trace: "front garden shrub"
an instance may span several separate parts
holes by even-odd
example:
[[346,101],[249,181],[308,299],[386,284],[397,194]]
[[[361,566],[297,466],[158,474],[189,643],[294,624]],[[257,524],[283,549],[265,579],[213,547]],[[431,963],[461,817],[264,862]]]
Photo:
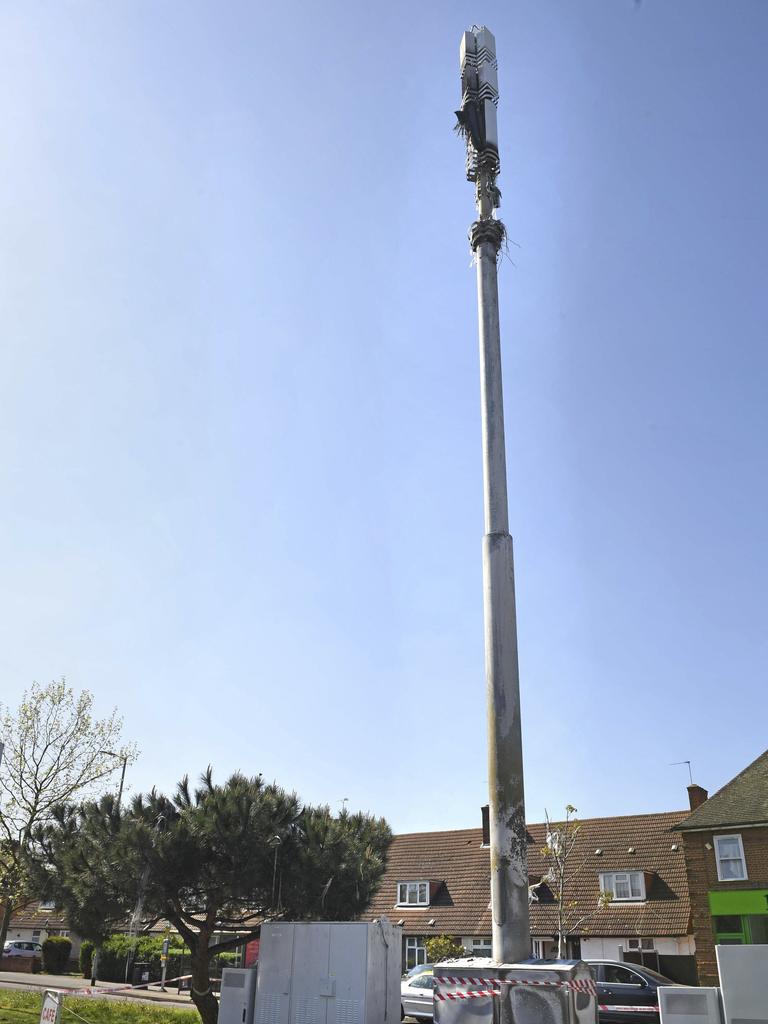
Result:
[[51,936],[42,943],[42,951],[43,969],[45,973],[54,974],[63,974],[68,967],[72,944],[69,938],[62,936]]

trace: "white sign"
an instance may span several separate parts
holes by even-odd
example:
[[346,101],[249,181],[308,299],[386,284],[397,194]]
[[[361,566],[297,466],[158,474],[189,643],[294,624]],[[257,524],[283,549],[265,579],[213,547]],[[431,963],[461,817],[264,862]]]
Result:
[[61,999],[58,993],[47,990],[44,994],[40,1019],[40,1024],[60,1024],[61,1004]]

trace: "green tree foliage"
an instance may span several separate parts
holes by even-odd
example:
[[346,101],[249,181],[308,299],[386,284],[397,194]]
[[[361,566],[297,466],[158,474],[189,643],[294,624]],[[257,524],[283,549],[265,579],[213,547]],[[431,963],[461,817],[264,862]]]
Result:
[[[217,785],[209,768],[194,791],[184,777],[172,798],[155,791],[135,797],[129,807],[119,808],[110,795],[75,808],[61,807],[50,824],[35,833],[37,878],[67,911],[73,929],[98,943],[129,920],[141,931],[161,919],[171,922],[191,952],[192,997],[205,1024],[216,1024],[217,1002],[210,985],[209,957],[258,933],[263,918],[343,920],[358,917],[370,903],[383,873],[392,833],[384,820],[345,811],[334,817],[328,808],[302,806],[296,795],[262,780],[237,774]],[[218,943],[214,937],[221,932],[236,933],[241,938]]]
[[63,803],[92,797],[101,791],[120,767],[123,757],[130,763],[137,755],[134,747],[121,745],[122,721],[114,710],[105,720],[93,716],[93,696],[87,691],[77,694],[63,680],[44,686],[34,683],[15,710],[0,704],[0,733],[5,745],[0,770],[0,902],[2,909],[0,920],[0,949],[4,943],[14,906],[21,905],[32,895],[41,895],[30,891],[26,861],[32,830],[51,820],[54,808]]
[[[163,938],[157,935],[141,935],[134,939],[123,933],[118,933],[109,937],[99,949],[97,968],[98,980],[120,983],[124,981],[127,962],[140,962],[148,964],[150,981],[160,981],[162,973],[161,957]],[[167,977],[169,981],[189,973],[190,951],[175,936],[170,943],[167,965]],[[223,951],[212,956],[210,962],[210,977],[220,978],[222,968],[235,966],[239,955],[233,951]]]
[[466,956],[467,952],[460,942],[454,936],[441,935],[426,938],[425,944],[427,959],[428,963],[438,963],[444,960],[453,959],[459,957]]
[[[123,933],[117,933],[110,936],[100,945],[98,953],[97,972],[99,980],[122,983],[125,977],[126,962],[130,960],[149,964],[150,980],[159,980],[161,976],[161,954],[163,942],[162,935],[141,935],[134,939]],[[169,978],[178,976],[184,955],[190,955],[182,943],[177,938],[169,947]]]
[[62,936],[50,936],[42,944],[42,952],[43,972],[51,974],[62,974],[67,970],[71,952],[72,944],[69,938]]

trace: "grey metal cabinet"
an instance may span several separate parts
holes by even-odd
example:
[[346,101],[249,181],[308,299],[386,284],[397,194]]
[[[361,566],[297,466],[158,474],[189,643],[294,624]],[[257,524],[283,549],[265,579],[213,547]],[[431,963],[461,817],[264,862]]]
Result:
[[222,973],[221,989],[218,1024],[251,1024],[253,1017],[254,1000],[256,991],[257,971],[253,968],[242,969],[234,968],[225,968]]
[[385,919],[370,923],[356,922],[268,923],[262,927],[255,1019],[256,1024],[394,1024],[400,1020],[401,931]]

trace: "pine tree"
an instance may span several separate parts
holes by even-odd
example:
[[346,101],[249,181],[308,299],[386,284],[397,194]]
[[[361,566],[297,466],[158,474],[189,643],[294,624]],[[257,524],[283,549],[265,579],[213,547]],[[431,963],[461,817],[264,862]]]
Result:
[[[59,808],[54,822],[36,834],[36,871],[42,887],[66,909],[73,927],[83,936],[98,942],[133,919],[144,930],[163,918],[175,927],[192,953],[192,997],[205,1024],[216,1023],[218,1006],[210,987],[209,957],[256,934],[264,918],[341,920],[357,917],[369,905],[383,874],[391,832],[385,820],[343,811],[335,817],[327,807],[302,806],[297,796],[261,779],[235,774],[222,785],[215,784],[210,767],[194,792],[185,776],[171,799],[155,791],[135,797],[130,806],[121,810],[110,796],[74,808]],[[214,937],[221,932],[237,933],[239,939],[217,942]]]

